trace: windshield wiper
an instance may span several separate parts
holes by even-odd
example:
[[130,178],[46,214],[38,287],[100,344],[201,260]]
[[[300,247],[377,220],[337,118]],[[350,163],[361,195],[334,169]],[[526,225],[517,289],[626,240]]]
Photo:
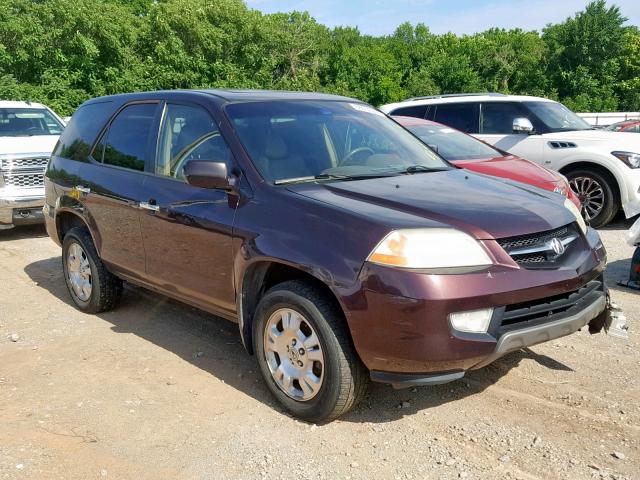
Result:
[[313,176],[299,177],[277,180],[273,182],[276,185],[310,182],[318,180],[354,180],[378,178],[392,176],[398,172],[389,173],[385,173],[355,174],[351,175],[329,174],[324,173]]
[[398,173],[411,174],[427,172],[433,172],[449,170],[451,168],[446,168],[438,167],[434,168],[425,166],[425,165],[416,164],[408,166],[406,169],[396,172]]

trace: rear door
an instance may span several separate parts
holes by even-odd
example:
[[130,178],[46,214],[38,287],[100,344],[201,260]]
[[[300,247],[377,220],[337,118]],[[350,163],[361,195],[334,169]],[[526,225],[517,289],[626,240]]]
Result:
[[102,260],[117,271],[138,278],[143,278],[145,270],[145,255],[140,226],[138,206],[141,200],[147,175],[144,171],[146,162],[150,159],[155,146],[156,135],[154,131],[160,103],[156,101],[131,103],[123,107],[113,118],[92,151],[91,162],[82,165],[76,192],[84,197],[84,203],[98,236],[99,253]]
[[542,163],[543,145],[541,136],[537,134],[513,133],[513,121],[517,118],[528,118],[536,130],[541,131],[538,121],[524,106],[517,102],[499,102],[482,102],[480,113],[480,126],[478,138],[503,150],[529,160]]
[[479,104],[476,102],[463,102],[459,103],[444,103],[433,106],[429,109],[427,118],[469,134],[477,134],[479,130]]
[[232,230],[237,198],[222,191],[193,187],[184,180],[184,166],[191,160],[225,161],[231,172],[233,165],[231,152],[211,114],[204,108],[196,104],[167,102],[163,108],[154,173],[147,181],[140,216],[146,256],[146,271],[148,279],[164,291],[223,315],[235,312],[235,294],[233,278]]

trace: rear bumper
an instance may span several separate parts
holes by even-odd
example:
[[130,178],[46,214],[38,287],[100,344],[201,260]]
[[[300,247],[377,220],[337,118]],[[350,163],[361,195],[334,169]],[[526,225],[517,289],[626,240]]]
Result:
[[44,202],[44,195],[40,196],[10,197],[0,197],[0,229],[4,229],[11,228],[15,225],[33,224],[42,223],[44,220],[42,209]]

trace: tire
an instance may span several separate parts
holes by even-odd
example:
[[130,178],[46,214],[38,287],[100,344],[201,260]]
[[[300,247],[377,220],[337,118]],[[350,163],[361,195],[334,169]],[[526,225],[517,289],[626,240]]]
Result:
[[[318,289],[303,281],[288,281],[272,287],[262,298],[257,306],[253,328],[253,345],[261,373],[270,391],[287,410],[296,417],[312,422],[330,421],[349,411],[365,396],[369,382],[368,372],[353,349],[344,318],[333,300]],[[297,335],[308,336],[304,343],[298,338],[298,345],[309,349],[301,356],[295,353],[297,359],[306,361],[298,371],[301,376],[312,370],[312,377],[320,378],[319,386],[315,384],[311,399],[300,398],[300,394],[308,396],[310,388],[307,376],[301,381],[293,380],[288,394],[277,382],[278,370],[272,374],[278,359],[265,344],[270,341],[265,328],[271,326],[280,315],[283,319],[278,325],[284,325],[284,320],[289,311],[302,317]],[[282,368],[296,369],[290,353],[281,355]],[[296,346],[296,339],[289,329],[289,337],[284,330],[281,337]],[[309,359],[322,357],[321,370],[318,363]],[[303,391],[302,385],[307,386],[307,392]],[[316,333],[314,338],[309,333]]]
[[[62,247],[62,260],[65,282],[76,307],[80,310],[87,313],[99,313],[113,309],[117,304],[121,296],[123,288],[122,280],[109,272],[99,257],[90,234],[85,227],[74,227],[65,234]],[[87,286],[87,281],[91,288],[78,288],[80,284]],[[80,269],[81,273],[76,272],[76,268]],[[77,279],[76,284],[72,278]]]
[[[605,173],[598,170],[585,168],[570,171],[566,175],[569,181],[571,187],[583,203],[582,212],[584,218],[592,227],[597,228],[603,227],[613,219],[619,210],[618,200],[611,184],[616,181]],[[598,207],[600,199],[602,202],[600,208],[594,211],[594,207]],[[592,199],[588,198],[593,194]]]

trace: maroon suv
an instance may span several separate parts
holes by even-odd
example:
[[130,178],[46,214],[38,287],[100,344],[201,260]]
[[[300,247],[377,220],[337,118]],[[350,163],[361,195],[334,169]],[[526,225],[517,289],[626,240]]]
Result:
[[116,306],[124,280],[162,293],[238,323],[241,338],[248,351],[255,354],[268,388],[293,414],[312,421],[334,418],[350,409],[363,395],[369,379],[401,386],[431,385],[455,380],[513,350],[569,334],[586,325],[597,326],[605,316],[606,288],[602,280],[606,253],[596,231],[586,226],[575,206],[559,195],[507,180],[490,178],[454,167],[385,115],[360,101],[336,96],[305,93],[212,90],[154,92],[111,96],[88,101],[78,109],[60,139],[47,169],[45,215],[49,234],[62,248],[64,276],[72,299],[81,311],[98,313]]

